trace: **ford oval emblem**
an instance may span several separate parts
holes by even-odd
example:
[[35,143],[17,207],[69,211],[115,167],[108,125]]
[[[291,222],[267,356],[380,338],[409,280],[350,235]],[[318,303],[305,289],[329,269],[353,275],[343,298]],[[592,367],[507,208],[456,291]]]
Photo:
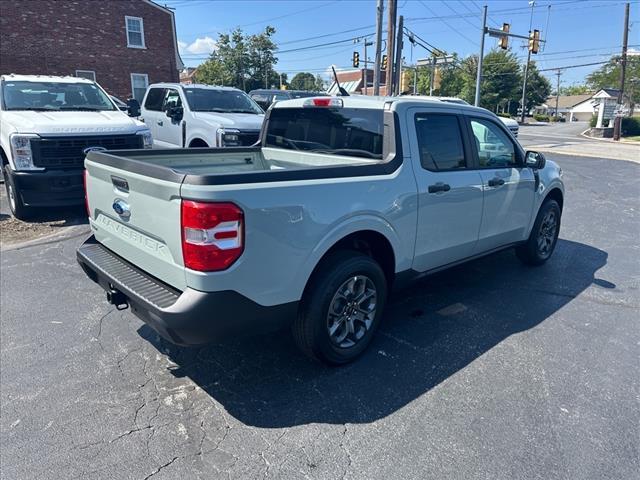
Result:
[[118,198],[114,200],[112,206],[113,210],[123,219],[128,219],[131,215],[129,204],[125,201]]
[[106,148],[99,146],[91,146],[84,149],[83,148],[83,152],[85,155],[92,151],[100,152],[108,150]]

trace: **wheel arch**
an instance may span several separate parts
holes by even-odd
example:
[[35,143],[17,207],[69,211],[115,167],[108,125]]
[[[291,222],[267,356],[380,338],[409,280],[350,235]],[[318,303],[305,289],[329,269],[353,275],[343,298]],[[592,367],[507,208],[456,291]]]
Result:
[[556,187],[554,187],[548,192],[543,201],[543,203],[548,199],[552,199],[556,201],[560,208],[561,213],[563,209],[564,196],[563,193],[560,188]]
[[0,165],[3,169],[6,165],[10,164],[9,163],[8,157],[4,150],[4,147],[0,146],[0,159],[1,165]]
[[201,138],[196,136],[191,139],[190,140],[188,146],[189,148],[200,147],[209,147],[209,145],[206,141]]
[[304,292],[306,292],[312,280],[324,263],[333,253],[343,250],[354,250],[364,254],[370,257],[380,264],[388,283],[390,289],[395,277],[395,273],[397,258],[392,242],[382,233],[373,229],[365,229],[351,232],[341,237],[325,250],[316,263],[309,276],[305,285]]

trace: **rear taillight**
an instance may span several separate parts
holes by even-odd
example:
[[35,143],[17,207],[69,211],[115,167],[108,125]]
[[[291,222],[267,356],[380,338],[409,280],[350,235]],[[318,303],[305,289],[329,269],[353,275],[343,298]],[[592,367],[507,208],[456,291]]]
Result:
[[87,189],[87,172],[86,167],[83,171],[83,183],[84,187],[85,205],[86,211],[89,218],[91,218],[91,215],[89,205]]
[[182,200],[181,212],[182,245],[184,265],[188,268],[200,271],[217,271],[226,269],[230,266],[241,256],[244,246],[244,218],[242,210],[232,203],[213,203]]

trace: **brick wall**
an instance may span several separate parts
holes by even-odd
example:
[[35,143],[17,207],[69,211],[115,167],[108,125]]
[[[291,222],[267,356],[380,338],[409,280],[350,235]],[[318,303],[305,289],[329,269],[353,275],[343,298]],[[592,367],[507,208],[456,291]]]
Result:
[[[76,70],[94,70],[97,82],[110,93],[125,100],[132,95],[130,73],[148,74],[149,83],[160,82],[177,82],[179,77],[173,34],[172,15],[142,0],[0,0],[0,73],[67,75],[75,75]],[[146,49],[127,48],[125,16],[142,17]]]

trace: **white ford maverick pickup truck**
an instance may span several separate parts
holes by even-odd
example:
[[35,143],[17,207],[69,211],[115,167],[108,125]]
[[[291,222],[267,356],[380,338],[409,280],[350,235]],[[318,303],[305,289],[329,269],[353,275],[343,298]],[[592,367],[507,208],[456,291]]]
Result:
[[179,344],[197,344],[231,335],[260,332],[290,325],[296,342],[306,354],[330,364],[347,363],[364,351],[379,326],[390,289],[411,279],[511,246],[526,264],[541,265],[551,257],[558,237],[564,196],[561,168],[537,152],[525,152],[500,119],[483,109],[433,99],[393,98],[315,97],[279,102],[268,111],[258,146],[246,148],[89,152],[85,163],[88,207],[93,235],[78,250],[78,260],[89,277],[106,289],[108,301],[120,307],[130,306],[134,313],[169,340]]

